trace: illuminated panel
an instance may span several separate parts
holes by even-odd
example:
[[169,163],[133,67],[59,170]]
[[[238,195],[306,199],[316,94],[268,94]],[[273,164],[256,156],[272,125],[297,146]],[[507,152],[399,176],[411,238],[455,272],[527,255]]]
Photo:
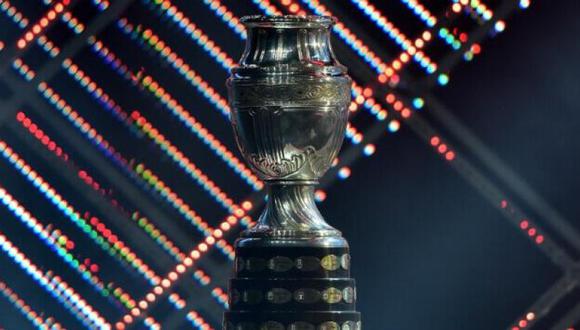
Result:
[[171,304],[178,310],[180,310],[184,308],[186,304],[184,299],[180,297],[176,292],[169,294],[168,299]]
[[[405,54],[410,54],[416,62],[420,64],[422,68],[426,70],[430,74],[436,71],[436,65],[425,55],[421,52],[416,51],[414,47],[422,48],[417,46],[418,41],[413,42],[410,40],[391,22],[382,13],[366,0],[350,0],[354,3],[362,10],[365,15],[369,18],[388,36],[398,45],[402,48]],[[318,13],[324,13],[324,15],[331,15],[333,14],[317,1],[303,1],[312,9]],[[430,26],[436,25],[436,18],[428,15],[427,19]],[[397,69],[397,65],[394,64],[388,67]],[[416,5],[415,1],[412,2]],[[417,5],[415,8],[419,8]]]
[[69,160],[69,155],[63,151],[63,149],[59,146],[47,135],[40,129],[38,125],[31,120],[24,112],[17,112],[16,116],[16,120],[33,136],[40,142],[50,151],[58,157],[66,162]]
[[[210,147],[218,155],[232,166],[237,167],[240,172],[249,177],[256,178],[219,140],[204,127],[179,104],[171,98],[157,82],[152,80],[151,76],[146,76],[143,80],[143,84],[164,104],[174,112],[188,127],[192,131]],[[167,153],[182,168],[220,203],[233,212],[231,199],[200,170],[174,146],[166,140],[164,136],[137,112],[133,112],[131,118],[142,123],[139,127],[152,139],[158,144],[162,146],[162,150]],[[72,76],[96,98],[124,121],[128,120],[128,115],[116,104],[114,100],[105,93],[81,70],[74,64],[67,60],[62,64]]]
[[481,0],[453,0],[454,3],[458,3],[466,8],[470,9],[473,14],[476,15],[486,21],[488,21],[492,19],[494,15],[493,11],[488,8]]
[[69,219],[91,238],[96,244],[106,251],[112,256],[123,260],[145,277],[151,284],[155,285],[159,283],[159,277],[122,241],[96,217],[91,217],[90,221],[83,217],[36,172],[27,164],[7,145],[2,141],[0,141],[0,154],[20,172],[41,193]]
[[70,285],[62,280],[57,276],[50,275],[49,272],[42,273],[41,268],[37,266],[29,259],[6,237],[0,231],[0,246],[5,253],[23,270],[29,275],[43,288],[54,297],[81,322],[87,326],[100,328],[111,327],[103,317],[79,295],[74,290]]
[[269,0],[252,0],[253,3],[257,5],[260,9],[266,13],[266,15],[282,15],[284,14],[273,5],[271,4]]
[[218,15],[226,25],[233,28],[235,32],[245,39],[246,37],[246,32],[244,27],[236,16],[223,5],[221,5],[220,1],[214,0],[203,0],[205,4],[209,5],[210,8],[218,14]]
[[[206,236],[211,235],[214,230],[186,203],[175,193],[156,175],[142,164],[137,164],[136,169],[137,173],[146,181],[152,185],[157,192],[195,226]],[[222,244],[222,252],[231,259],[231,253],[228,251],[233,251],[233,249],[225,240]],[[236,208],[237,212],[233,213],[243,214],[243,212]],[[236,207],[236,205],[232,203],[232,207]],[[243,224],[247,226],[248,222]]]
[[[87,88],[90,93],[96,97],[108,108],[123,120],[128,120],[127,116],[118,105],[93,82],[69,60],[64,60],[63,65],[69,73],[74,75],[76,79],[83,87]],[[59,95],[55,93],[44,83],[38,85],[44,96],[48,99],[62,111],[69,114],[72,113],[76,126],[90,133],[89,136],[98,136],[94,130],[79,116],[61,99]],[[230,247],[226,244],[221,244],[222,248],[221,251],[225,253],[228,258],[231,259]],[[26,66],[20,61],[20,67],[25,67],[19,71],[23,76],[30,72]],[[217,187],[212,181],[204,181],[204,187],[213,188]],[[179,208],[180,213],[188,215],[192,215],[192,211],[189,207],[185,212]],[[207,224],[203,223],[196,223],[202,231]],[[177,197],[177,201],[171,205],[183,204],[182,200]],[[147,126],[152,131],[146,132],[151,136],[151,132],[155,132],[155,127]],[[164,195],[164,197],[175,198],[174,193]],[[103,144],[108,145],[104,139],[100,139],[99,145]],[[145,180],[153,186],[158,187],[150,180]],[[202,172],[199,178],[208,178]],[[178,150],[174,148],[169,149],[175,151],[179,154],[182,154]],[[217,197],[221,196],[221,191],[217,191]],[[127,160],[122,160],[121,163],[126,164]],[[118,154],[111,150],[110,154]],[[194,217],[190,217],[189,219],[198,220]],[[82,122],[82,126],[77,124]],[[167,248],[164,244],[163,249]],[[156,243],[159,240],[155,238]]]
[[[161,196],[165,199],[201,231],[208,235],[210,228],[188,205],[157,177],[153,175],[150,171],[145,169],[143,164],[137,165],[134,170],[126,167],[127,161],[123,159],[116,163],[124,165],[127,170],[132,171],[143,178],[151,187],[160,192]],[[39,85],[44,96],[64,114],[70,119],[72,119],[75,126],[80,127],[84,133],[89,132],[89,136],[93,142],[102,147],[107,147],[101,149],[108,152],[105,154],[118,154],[108,143],[108,142],[98,135],[95,130],[88,125],[64,100],[44,83]],[[151,236],[163,249],[167,251],[175,257],[176,251],[175,244],[169,240],[156,229],[152,229],[150,232],[146,230],[147,234]],[[221,241],[218,245],[221,251],[231,260],[233,259],[233,249],[226,241]],[[208,188],[217,187],[212,181],[208,180],[205,184]],[[252,222],[243,221],[242,224],[247,227]],[[174,148],[172,149],[176,155],[182,154]],[[235,209],[232,212],[236,213],[235,203],[229,204]],[[89,80],[84,80],[86,86],[90,85]],[[151,131],[155,128],[147,126]],[[207,178],[204,174],[201,178]],[[144,132],[150,135],[151,132]],[[97,88],[95,91],[101,90]]]
[[161,326],[155,319],[151,317],[147,317],[144,321],[144,324],[151,330],[161,330]]
[[180,11],[169,1],[147,0],[142,0],[146,3],[151,4],[159,8],[162,13],[176,23],[177,23],[180,29],[185,32],[188,37],[199,45],[199,46],[208,51],[212,58],[213,58],[223,67],[227,70],[235,63],[232,59],[228,57],[226,53],[214,42],[209,39],[187,16]]
[[[216,199],[216,201],[229,211],[234,212],[239,208],[228,195],[224,192],[210,179],[188,158],[160,133],[156,130],[151,129],[151,124],[139,113],[135,111],[131,115],[137,125],[145,131],[145,133],[149,135],[162,150],[166,151],[173,161],[177,163],[179,167],[183,169],[190,177],[200,185],[212,196]],[[156,84],[152,86],[155,88]]]
[[174,192],[155,174],[143,164],[137,164],[135,168],[136,172],[146,181],[152,185],[157,192],[173,206],[187,219],[205,235],[211,234],[211,228],[201,217]]
[[[404,50],[390,65],[384,65],[379,72],[378,80],[383,83],[394,78],[396,84],[399,78],[394,74],[402,68],[401,62],[406,63],[409,55],[426,70],[429,74],[434,73],[437,69],[437,65],[430,60],[425,54],[416,48],[423,48],[425,34],[413,42],[409,40],[390,22],[382,14],[366,1],[359,1],[357,4],[369,18],[373,21],[392,39]],[[343,23],[337,22],[333,29],[365,62],[368,62],[367,50],[369,49],[357,36],[346,28],[342,29]],[[316,0],[312,1],[302,0],[305,4],[313,10],[316,14],[321,15],[333,16],[332,13]],[[292,12],[290,7],[295,5],[299,8],[299,4],[293,3],[287,6],[283,0],[282,3]]]
[[[128,22],[129,21],[125,18],[119,20],[117,24],[121,31],[134,38],[139,38],[142,42],[139,44],[147,46],[147,48],[155,51],[163,60],[167,61],[176,72],[185,79],[202,95],[213,105],[227,118],[229,116],[230,108],[226,99],[224,98],[216,91],[198,74],[194,71],[186,61],[177,54],[158,36],[154,33],[152,29],[143,29],[142,25],[138,31],[134,25]],[[101,42],[95,42],[96,49],[102,49],[103,47]]]
[[[96,217],[92,217],[90,223],[96,227],[98,232],[104,235],[112,246],[103,241],[102,237],[98,237],[94,234],[94,230],[85,231],[93,237],[104,248],[108,248],[110,253],[114,254],[118,252],[134,267],[137,267],[154,285],[156,276],[150,269],[121,241],[102,223]],[[74,119],[76,126],[93,138],[99,137],[93,129],[74,113],[62,100],[52,98],[59,95],[50,95],[50,101]],[[50,149],[54,142],[50,141],[48,137],[34,124],[29,123],[29,118],[24,124],[31,134],[39,139]],[[15,68],[29,81],[34,74],[20,59],[15,60]],[[53,56],[58,55],[58,49],[52,46],[51,42],[47,40],[45,36],[41,36],[38,40],[40,45]],[[75,32],[80,33],[79,24],[70,16],[64,16],[65,21],[74,22],[68,26],[76,29]],[[79,176],[86,184],[92,178],[88,177],[85,171],[79,171]],[[128,297],[122,302],[134,305],[132,298]],[[20,119],[24,121],[23,114],[19,113]],[[95,187],[96,182],[91,182],[90,186]],[[85,229],[84,223],[81,223],[81,228]],[[43,83],[39,85],[40,88],[45,87]],[[50,150],[54,151],[58,154],[59,150]],[[51,91],[46,89],[42,92]],[[126,164],[125,159],[121,162]],[[99,145],[104,141],[100,140]],[[79,220],[85,221],[83,218]],[[114,152],[112,154],[118,154]]]
[[203,318],[199,313],[193,310],[191,310],[186,316],[186,318],[196,329],[201,330],[213,330],[213,329]]
[[455,37],[447,28],[443,27],[439,29],[438,36],[454,49],[457,50],[461,47],[462,43],[460,39],[455,38]]
[[[401,2],[405,4],[408,8],[412,10],[414,14],[422,20],[429,27],[434,27],[437,22],[437,18],[425,8],[422,4],[415,0],[401,0]],[[358,0],[351,0],[354,1],[360,1]]]
[[[44,93],[48,92],[51,103],[56,103],[58,108],[59,107],[66,109],[67,105],[59,100],[52,100],[52,97],[55,96],[51,89],[47,87],[45,83],[39,84],[39,90]],[[232,227],[228,224],[236,224],[236,218],[232,218],[230,217],[228,221],[221,224],[220,227],[227,231]],[[228,250],[227,243],[223,240],[218,240],[218,246],[224,246],[224,249],[229,252],[231,257],[233,257],[233,250],[230,246]],[[251,219],[247,217],[242,218],[242,223],[251,223]],[[199,249],[204,252],[207,251],[207,247],[205,247],[205,243],[201,244]],[[217,230],[214,232],[214,236],[221,237],[221,230]],[[212,236],[205,240],[209,242],[214,241]],[[171,272],[169,278],[173,277]],[[234,213],[239,213],[238,211]],[[187,263],[187,261],[184,262]]]
[[185,255],[166,235],[162,234],[160,230],[156,228],[154,224],[149,221],[146,217],[139,216],[138,212],[135,212],[131,217],[138,225],[142,229],[167,252],[177,261],[182,261],[185,257]]
[[228,308],[228,294],[221,288],[217,287],[213,289],[211,293],[213,297],[215,297],[222,306],[226,309]]
[[[355,52],[379,74],[386,72],[388,65],[366,45],[351,31],[342,22],[338,22],[333,26],[333,30],[337,33],[339,37],[345,41]],[[296,2],[286,1],[282,1],[282,4],[286,6],[291,13],[294,13],[302,10]],[[320,5],[313,8],[317,15],[327,15],[329,13],[323,6]],[[309,6],[318,5],[318,2],[308,3]]]
[[[161,233],[157,228],[144,217],[139,217],[138,212],[134,212],[131,218],[158,244],[178,261],[181,261],[185,256],[169,238]],[[18,112],[16,116],[17,121],[32,135],[50,151],[63,160],[70,163],[69,156],[45,133],[29,118],[22,112]],[[63,252],[56,249],[59,255],[64,257],[66,262],[74,266],[86,280],[94,280],[92,283],[102,292],[103,296],[108,296],[108,291],[102,289],[106,286],[101,281],[98,281],[98,277],[91,278],[91,272],[89,272],[95,265],[91,265],[91,267],[86,267],[66,251]],[[83,170],[78,170],[78,176],[81,180],[101,194],[105,195],[103,188]],[[128,308],[133,308],[135,304],[134,299],[125,293],[121,300],[121,295],[115,294],[119,301]],[[32,230],[36,227],[35,223],[30,224],[26,222]],[[49,235],[53,241],[55,237]],[[123,289],[117,288],[115,292]],[[73,243],[70,240],[66,243]],[[28,214],[25,211],[24,215]]]
[[3,282],[0,279],[0,291],[4,297],[6,297],[18,310],[22,314],[36,327],[41,329],[45,329],[58,330],[64,329],[60,323],[56,322],[54,318],[50,316],[46,317],[40,315],[36,312],[22,299]]
[[16,9],[8,0],[0,0],[0,11],[4,12],[9,18],[21,28],[24,28],[28,26],[29,22],[29,20],[23,16],[23,14]]
[[53,44],[50,40],[48,40],[46,36],[40,36],[37,40],[37,44],[43,48],[43,50],[47,52],[51,57],[55,57],[60,53],[60,49]]
[[30,43],[32,41],[40,35],[44,33],[49,24],[55,20],[65,9],[70,3],[70,0],[62,0],[56,4],[36,23],[27,31],[23,35],[17,42],[17,47],[21,49],[26,48]]
[[94,128],[69,105],[51,88],[45,83],[45,82],[41,82],[37,88],[41,95],[63,115],[77,128],[95,145],[109,158],[113,160],[117,164],[127,166],[128,162],[125,158],[112,147],[109,142],[102,137]]
[[363,88],[358,85],[354,80],[352,86],[353,103],[355,104],[354,109],[351,102],[351,105],[350,111],[357,111],[359,105],[361,105],[366,109],[380,121],[384,120],[388,117],[388,112],[382,107],[380,103],[376,101],[373,97],[374,91],[370,88]]
[[[0,201],[23,223],[45,244],[49,247],[67,264],[71,267],[98,292],[104,297],[108,297],[108,290],[106,290],[104,282],[69,251],[74,247],[74,243],[63,235],[59,234],[61,230],[53,229],[50,231],[15,199],[3,188],[0,185]],[[67,242],[62,244],[58,242]]]
[[[151,291],[145,294],[145,298],[138,302],[138,306],[129,313],[124,315],[115,325],[117,329],[124,329],[126,325],[134,323],[134,317],[137,317],[161,296],[172,287],[182,274],[189,270],[202,255],[208,252],[211,246],[215,244],[217,240],[221,239],[225,233],[233,228],[239,221],[238,217],[230,215],[217,227],[220,229],[215,229],[211,236],[206,237],[204,241],[198,244],[188,255],[183,261],[178,264],[161,280],[160,285],[155,286]],[[248,216],[243,216],[243,213],[236,216],[242,217],[242,221],[251,221]]]
[[[165,89],[158,84],[151,76],[145,76],[142,80],[142,84],[157,98],[169,108],[192,131],[219,157],[224,160],[229,167],[256,190],[261,190],[264,184],[230,151],[212,134],[198,121],[192,116],[167,93],[164,94]],[[224,109],[226,115],[229,113],[229,107],[224,99],[206,82],[185,64],[183,60],[170,50],[169,46],[155,47],[161,44],[157,36],[150,31],[148,40],[154,40],[154,49],[159,49],[161,56],[174,66],[192,84],[213,104]],[[114,53],[104,46],[102,42],[95,40],[92,44],[92,49],[102,58],[111,65],[114,70],[124,78],[128,80],[133,78],[128,72],[126,67]],[[75,79],[82,80],[86,75],[75,66],[68,72],[74,71]],[[122,31],[133,31],[131,26],[125,22]],[[120,20],[119,24],[123,24]]]
[[22,59],[18,58],[17,58],[12,62],[12,67],[22,76],[28,81],[31,81],[35,76],[35,72],[29,68],[29,66],[24,63],[23,63]]

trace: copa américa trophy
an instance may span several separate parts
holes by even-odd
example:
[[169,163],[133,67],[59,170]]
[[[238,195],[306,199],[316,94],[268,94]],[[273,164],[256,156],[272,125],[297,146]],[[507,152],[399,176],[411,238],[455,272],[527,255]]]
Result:
[[241,19],[247,30],[246,47],[239,63],[233,67],[227,83],[231,110],[231,120],[239,149],[252,170],[265,182],[268,190],[267,204],[256,225],[242,233],[235,245],[236,253],[234,275],[229,288],[229,309],[224,316],[224,330],[361,330],[360,314],[355,310],[356,290],[354,281],[350,276],[350,259],[348,243],[341,234],[324,220],[315,203],[314,190],[319,178],[327,171],[339,151],[345,132],[351,95],[351,81],[344,66],[337,61],[330,43],[330,31],[334,21],[333,17],[313,16],[248,16]]

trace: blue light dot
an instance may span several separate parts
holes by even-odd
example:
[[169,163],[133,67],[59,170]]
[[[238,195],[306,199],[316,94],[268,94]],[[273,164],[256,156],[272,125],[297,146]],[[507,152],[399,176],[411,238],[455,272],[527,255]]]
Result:
[[424,100],[423,99],[418,97],[413,100],[413,105],[416,109],[420,109],[423,108],[424,104]]
[[449,76],[447,74],[443,74],[443,73],[439,75],[438,79],[438,83],[443,86],[447,85],[449,81]]

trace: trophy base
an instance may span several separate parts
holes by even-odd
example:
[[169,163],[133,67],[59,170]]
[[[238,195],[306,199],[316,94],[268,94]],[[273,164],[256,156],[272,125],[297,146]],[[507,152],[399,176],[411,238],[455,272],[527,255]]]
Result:
[[361,330],[360,313],[356,312],[263,312],[258,313],[250,312],[226,312],[225,317],[227,321],[224,323],[224,330]]
[[242,237],[236,243],[235,277],[230,281],[229,294],[229,311],[224,316],[224,330],[361,330],[360,314],[356,310],[356,288],[354,279],[350,278],[350,255],[347,241],[339,236],[326,237],[298,238]]

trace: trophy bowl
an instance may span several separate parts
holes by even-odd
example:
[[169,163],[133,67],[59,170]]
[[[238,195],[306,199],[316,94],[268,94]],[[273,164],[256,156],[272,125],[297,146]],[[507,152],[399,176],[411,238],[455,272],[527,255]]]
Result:
[[267,183],[269,191],[268,204],[257,225],[247,233],[265,233],[276,236],[301,235],[336,235],[337,231],[325,223],[314,203],[313,190],[319,179],[328,169],[340,149],[347,123],[351,81],[345,69],[336,59],[330,43],[330,28],[334,22],[334,18],[318,16],[250,16],[241,19],[247,30],[247,43],[239,64],[232,69],[232,74],[227,83],[231,108],[231,120],[238,146],[244,158],[256,174]]

